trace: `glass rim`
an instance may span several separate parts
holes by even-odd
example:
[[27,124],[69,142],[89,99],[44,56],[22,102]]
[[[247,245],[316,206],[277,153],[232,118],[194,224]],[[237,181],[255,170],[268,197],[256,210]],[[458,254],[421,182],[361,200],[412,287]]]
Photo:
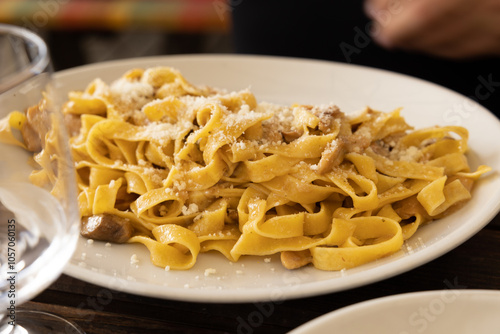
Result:
[[32,43],[38,48],[38,53],[28,66],[17,72],[6,76],[0,79],[0,94],[14,87],[24,81],[37,74],[41,73],[49,66],[50,60],[48,52],[48,47],[42,38],[33,32],[25,28],[18,26],[0,23],[0,35],[12,35],[20,38],[25,41]]

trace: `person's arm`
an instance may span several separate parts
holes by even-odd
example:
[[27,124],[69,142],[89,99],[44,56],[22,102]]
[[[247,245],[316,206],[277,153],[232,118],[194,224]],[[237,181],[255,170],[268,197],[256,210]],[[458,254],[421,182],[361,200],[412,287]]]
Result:
[[500,0],[365,0],[365,11],[377,24],[373,32],[373,37],[381,46],[391,49],[400,49],[418,51],[438,56],[450,58],[464,58],[488,55],[500,55]]

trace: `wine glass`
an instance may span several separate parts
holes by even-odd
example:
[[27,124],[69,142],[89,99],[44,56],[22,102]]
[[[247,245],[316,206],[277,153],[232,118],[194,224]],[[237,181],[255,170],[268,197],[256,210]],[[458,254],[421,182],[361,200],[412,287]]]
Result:
[[19,310],[20,306],[48,287],[60,275],[75,249],[80,227],[77,199],[76,178],[71,158],[68,140],[52,76],[53,71],[46,44],[40,37],[26,29],[10,25],[0,24],[0,257],[0,333],[83,333],[74,326],[60,317],[37,311]]

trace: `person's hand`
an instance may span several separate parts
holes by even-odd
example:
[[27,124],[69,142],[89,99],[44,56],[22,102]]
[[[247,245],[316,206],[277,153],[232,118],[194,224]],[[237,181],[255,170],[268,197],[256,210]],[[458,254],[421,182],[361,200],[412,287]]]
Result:
[[365,0],[365,13],[377,23],[373,32],[373,38],[382,46],[390,49],[394,48],[417,51],[448,58],[465,58],[486,55],[500,55],[500,0]]

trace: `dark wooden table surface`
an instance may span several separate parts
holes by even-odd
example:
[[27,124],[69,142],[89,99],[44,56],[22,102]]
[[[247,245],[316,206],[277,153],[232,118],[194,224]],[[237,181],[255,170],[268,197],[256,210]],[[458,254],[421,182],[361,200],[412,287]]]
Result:
[[261,304],[212,304],[183,302],[143,297],[120,292],[103,295],[103,288],[63,275],[50,288],[22,307],[53,312],[73,321],[89,334],[184,333],[285,333],[319,316],[342,307],[366,300],[401,293],[429,290],[439,290],[452,288],[471,289],[500,289],[500,215],[497,215],[487,226],[467,241],[452,251],[427,264],[393,278],[351,290],[314,297],[284,301],[278,304],[267,303]]

